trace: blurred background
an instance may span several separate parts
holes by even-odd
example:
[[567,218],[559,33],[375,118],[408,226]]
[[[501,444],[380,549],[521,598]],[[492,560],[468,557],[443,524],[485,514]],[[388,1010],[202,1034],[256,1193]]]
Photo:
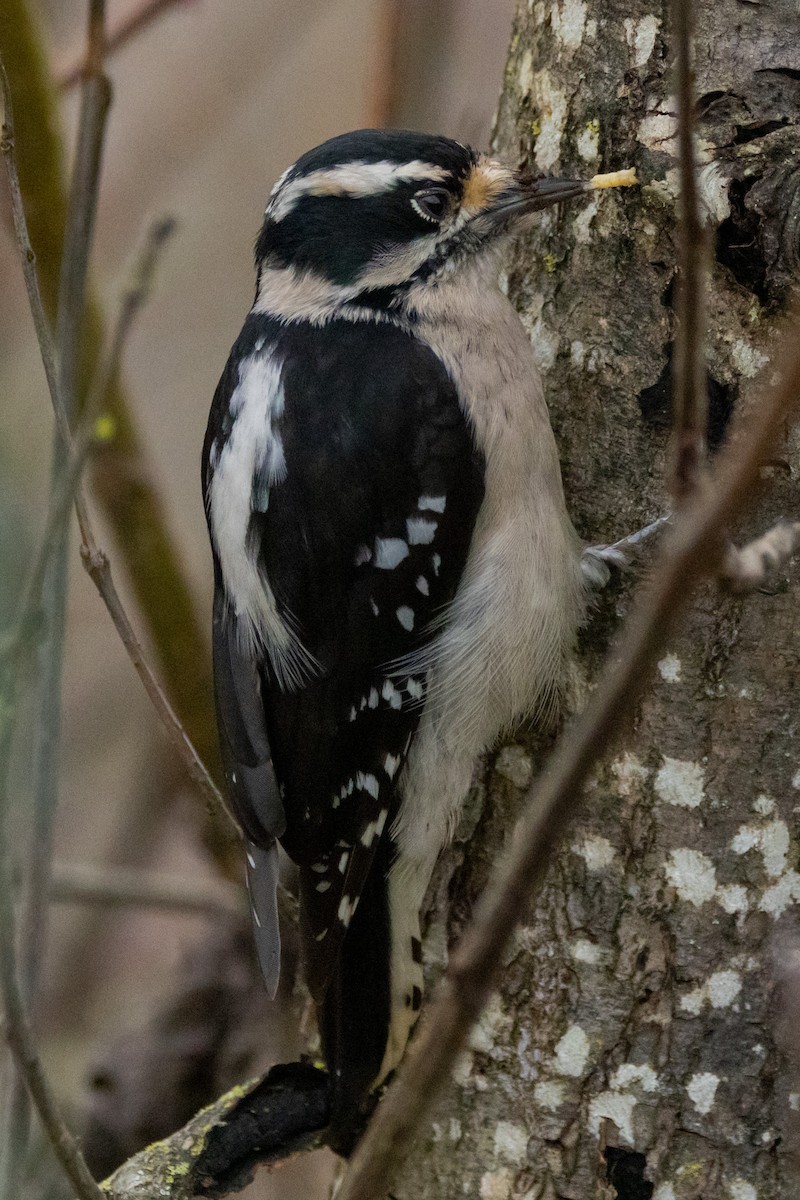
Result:
[[[155,287],[126,349],[122,377],[143,453],[133,466],[154,481],[204,635],[210,612],[210,562],[199,485],[200,450],[212,392],[253,293],[252,247],[267,196],[275,179],[300,153],[338,132],[383,123],[441,133],[487,147],[516,0],[175,0],[130,38],[106,63],[113,86],[92,265],[92,281],[106,314],[114,313],[132,256],[155,216],[172,215],[178,226],[159,263]],[[189,1113],[228,1085],[302,1048],[303,995],[293,997],[290,971],[282,1008],[270,1008],[252,974],[249,938],[234,916],[239,879],[209,853],[201,831],[200,800],[186,783],[96,593],[80,567],[73,533],[64,671],[60,785],[53,858],[57,866],[153,869],[208,890],[208,913],[198,914],[128,905],[53,903],[36,1014],[46,1062],[61,1098],[86,1132],[97,1171],[108,1171],[140,1143],[166,1132],[182,1104]],[[14,245],[5,188],[0,192],[0,616],[5,620],[42,526],[51,453],[50,409]],[[75,136],[79,89],[64,83],[81,59],[86,15],[84,0],[41,0],[31,5],[56,80],[66,166]],[[322,1152],[257,1180],[248,1196],[292,1198],[323,1194],[332,1161]],[[15,847],[24,860],[30,835],[30,730],[18,739],[13,782]],[[95,505],[100,532],[141,633],[148,634],[126,578],[120,544]],[[142,7],[142,0],[111,0],[107,18],[111,32]],[[210,702],[210,669],[207,658],[190,664],[202,707]],[[168,1098],[154,1102],[153,1079],[157,1075]]]

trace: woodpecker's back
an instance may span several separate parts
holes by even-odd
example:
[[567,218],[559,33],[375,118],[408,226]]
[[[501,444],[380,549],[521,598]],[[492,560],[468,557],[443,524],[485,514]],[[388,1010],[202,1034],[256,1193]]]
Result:
[[508,724],[552,701],[583,605],[578,542],[566,515],[556,451],[527,336],[496,281],[496,249],[523,215],[584,190],[578,183],[528,180],[450,140],[402,132],[363,131],[334,139],[301,158],[274,188],[256,249],[258,293],[215,393],[204,449],[203,484],[215,569],[213,645],[217,712],[228,787],[248,841],[248,874],[258,953],[273,994],[279,967],[276,840],[299,866],[302,934],[307,981],[317,1004],[339,1143],[346,1147],[366,1095],[399,1062],[422,999],[419,911],[437,856],[458,816],[478,755]]

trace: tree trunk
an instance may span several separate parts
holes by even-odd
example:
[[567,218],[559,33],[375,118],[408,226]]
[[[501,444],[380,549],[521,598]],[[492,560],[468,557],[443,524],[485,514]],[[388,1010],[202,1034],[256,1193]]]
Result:
[[[398,1200],[605,1198],[628,1200],[788,1200],[798,1194],[800,1138],[800,875],[796,868],[800,787],[798,610],[800,581],[796,568],[743,601],[703,588],[659,669],[623,746],[614,747],[592,781],[580,819],[509,953],[503,981],[397,1189]],[[645,186],[541,215],[534,231],[510,255],[507,284],[528,328],[544,378],[573,519],[587,541],[611,541],[648,522],[669,507],[663,481],[669,412],[677,173],[668,6],[607,0],[530,0],[520,3],[497,125],[497,154],[542,170],[582,176],[636,164]],[[730,416],[750,404],[769,370],[800,261],[800,14],[796,0],[706,0],[696,6],[696,62],[702,194],[715,240],[709,303],[708,364],[711,449],[726,436]],[[428,976],[433,979],[511,831],[523,787],[546,751],[547,735],[532,732],[494,756],[442,868],[426,947]],[[765,488],[749,527],[734,531],[739,541],[800,510],[800,437],[795,429],[764,476]],[[630,599],[627,582],[601,597],[582,639],[572,692],[580,705]]]

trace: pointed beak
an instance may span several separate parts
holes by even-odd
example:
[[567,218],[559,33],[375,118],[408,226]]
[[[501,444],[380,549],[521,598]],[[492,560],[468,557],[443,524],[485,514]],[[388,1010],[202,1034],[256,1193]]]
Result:
[[511,220],[584,195],[592,190],[592,185],[585,181],[547,178],[535,179],[521,179],[512,188],[504,190],[498,197],[496,201],[485,214],[503,224]]

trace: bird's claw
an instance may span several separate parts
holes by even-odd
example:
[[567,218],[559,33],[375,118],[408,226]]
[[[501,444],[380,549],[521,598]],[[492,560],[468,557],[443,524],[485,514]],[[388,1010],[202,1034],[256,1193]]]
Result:
[[600,590],[608,584],[612,568],[622,571],[629,568],[641,545],[670,521],[672,515],[666,514],[642,528],[614,543],[591,545],[584,548],[581,558],[581,567],[585,582],[591,590]]

